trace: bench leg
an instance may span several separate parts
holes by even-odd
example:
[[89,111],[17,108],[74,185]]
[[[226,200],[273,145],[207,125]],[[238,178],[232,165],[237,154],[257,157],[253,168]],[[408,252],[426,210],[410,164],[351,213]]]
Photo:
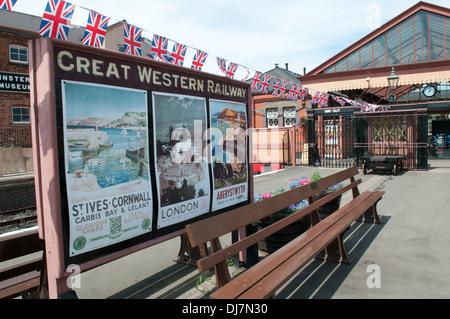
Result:
[[322,260],[346,264],[352,264],[353,259],[349,257],[344,245],[344,235],[347,229],[328,245],[325,250],[320,253],[316,258]]
[[[225,261],[222,262],[214,266],[216,280],[217,288],[219,289],[224,286],[229,282],[231,281],[231,276],[229,271],[228,266]],[[211,243],[212,253],[222,250],[222,247],[218,238],[212,240]]]
[[383,223],[379,217],[376,206],[377,206],[377,203],[376,203],[366,211],[358,220],[360,222],[368,223],[373,224],[383,224]]

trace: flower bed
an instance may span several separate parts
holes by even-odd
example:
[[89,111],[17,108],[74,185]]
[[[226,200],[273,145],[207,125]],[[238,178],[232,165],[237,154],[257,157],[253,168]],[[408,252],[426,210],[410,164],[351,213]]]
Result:
[[[306,231],[311,227],[311,222],[309,217],[305,217],[267,238],[259,244],[259,249],[268,253],[272,253],[300,235]],[[285,208],[267,217],[262,219],[258,225],[259,229],[264,228],[300,210],[306,208],[309,204],[307,200],[304,200]],[[290,190],[292,190],[304,186],[321,178],[319,172],[314,172],[311,178],[302,178],[289,181],[288,185]],[[325,218],[331,213],[339,209],[341,196],[335,200],[330,202],[330,205],[325,205],[319,209],[320,218]],[[273,197],[285,192],[285,188],[280,188],[267,193],[258,193],[254,194],[254,201],[257,202]],[[317,200],[333,192],[342,188],[344,184],[340,183],[325,190],[318,194],[318,197],[313,200]]]

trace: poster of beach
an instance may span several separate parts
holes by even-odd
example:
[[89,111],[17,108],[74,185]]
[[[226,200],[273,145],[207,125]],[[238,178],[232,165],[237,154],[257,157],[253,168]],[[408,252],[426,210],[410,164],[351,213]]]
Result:
[[214,184],[212,210],[215,211],[235,205],[248,200],[248,169],[246,133],[247,125],[246,105],[244,104],[215,100],[210,100],[210,116],[211,148],[212,158],[211,165],[213,174]]
[[70,255],[75,256],[145,234],[152,231],[153,199],[148,160],[148,139],[147,92],[143,91],[109,86],[67,81],[62,81],[65,160],[65,166],[70,228]]
[[154,137],[157,188],[159,199],[158,228],[164,228],[202,215],[209,212],[211,190],[207,158],[203,158],[207,140],[203,139],[207,123],[207,114],[206,99],[188,96],[159,93],[153,93]]

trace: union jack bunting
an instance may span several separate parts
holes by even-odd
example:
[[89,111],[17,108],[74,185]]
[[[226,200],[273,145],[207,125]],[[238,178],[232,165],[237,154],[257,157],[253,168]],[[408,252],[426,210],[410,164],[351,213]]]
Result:
[[98,48],[103,46],[103,43],[106,35],[106,31],[110,18],[104,16],[93,11],[90,11],[85,31],[84,37],[82,41],[82,44]]
[[270,75],[266,75],[265,74],[264,79],[261,83],[261,87],[259,91],[260,93],[267,94],[268,92],[268,88],[270,85],[271,76]]
[[328,103],[329,95],[324,93],[317,92],[313,98],[311,102],[311,104],[317,104],[321,106],[326,107],[328,106]]
[[288,95],[288,99],[290,99],[294,101],[297,101],[298,100],[297,87],[295,84],[293,84],[290,89]]
[[238,67],[238,64],[231,62],[229,63],[228,67],[225,59],[217,57],[217,62],[220,69],[228,78],[234,78],[235,73]]
[[41,22],[39,34],[42,36],[64,40],[67,40],[68,35],[72,17],[74,12],[75,6],[69,3],[67,3],[61,0],[49,0],[45,9]]
[[168,54],[167,48],[168,44],[168,39],[164,37],[155,34],[152,41],[151,52],[153,59],[159,61],[164,62],[168,62],[169,59]]
[[299,88],[300,90],[298,94],[298,98],[304,100],[306,99],[309,93],[309,92],[308,88],[301,87]]
[[182,66],[183,66],[184,61],[187,50],[187,46],[179,43],[174,43],[173,50],[173,51],[168,58],[168,62],[175,65]]
[[240,81],[244,82],[248,80],[250,73],[250,71],[247,67],[243,66],[242,67],[246,69],[247,73],[246,76]]
[[216,58],[220,71],[221,69],[222,73],[226,74],[227,71],[226,66],[226,60],[222,58],[217,57],[217,60]]
[[337,96],[332,96],[334,100],[340,104],[341,106],[345,106],[347,102],[342,98]]
[[260,79],[262,75],[262,73],[257,71],[256,71],[255,75],[252,81],[252,90],[258,90],[258,85],[260,81]]
[[273,96],[278,96],[279,93],[278,93],[280,86],[280,79],[276,78],[274,78],[274,82],[273,91]]
[[124,26],[124,35],[125,53],[137,56],[142,56],[142,48],[141,44],[142,36],[142,29],[136,27],[125,23]]
[[285,98],[286,89],[287,89],[286,87],[288,83],[287,81],[282,81],[282,85],[279,87],[280,95],[278,95],[282,98]]
[[238,66],[238,64],[231,62],[230,62],[227,69],[226,76],[231,79],[235,77],[234,76],[237,70]]
[[191,69],[200,70],[201,70],[209,54],[205,52],[198,50],[194,57],[192,63]]
[[0,9],[3,9],[11,11],[13,7],[17,1],[18,0],[0,0]]

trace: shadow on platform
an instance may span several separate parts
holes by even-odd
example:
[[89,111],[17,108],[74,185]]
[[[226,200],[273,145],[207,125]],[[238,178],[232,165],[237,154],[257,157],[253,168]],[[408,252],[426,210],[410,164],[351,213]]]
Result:
[[196,287],[196,283],[199,277],[199,272],[195,267],[179,264],[175,264],[125,289],[109,297],[108,299],[145,299],[149,298],[156,299],[175,299],[192,289]]
[[369,247],[391,218],[389,215],[381,217],[383,224],[379,225],[375,225],[355,222],[347,233],[345,240],[346,249],[353,261],[351,265],[338,264],[321,260],[315,260],[303,269],[291,282],[278,292],[276,299],[331,299]]

